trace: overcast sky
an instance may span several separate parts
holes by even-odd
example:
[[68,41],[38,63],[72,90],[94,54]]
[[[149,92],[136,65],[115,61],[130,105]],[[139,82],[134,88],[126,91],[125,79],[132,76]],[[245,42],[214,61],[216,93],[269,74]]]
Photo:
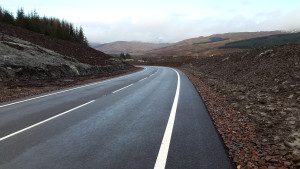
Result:
[[14,12],[19,8],[23,7],[27,13],[35,8],[40,15],[52,16],[70,21],[78,26],[82,26],[90,42],[95,42],[102,43],[122,40],[131,41],[160,42],[174,42],[189,38],[208,35],[218,33],[248,31],[283,30],[291,30],[300,28],[300,0],[146,0],[49,0],[1,0],[0,5],[4,8]]

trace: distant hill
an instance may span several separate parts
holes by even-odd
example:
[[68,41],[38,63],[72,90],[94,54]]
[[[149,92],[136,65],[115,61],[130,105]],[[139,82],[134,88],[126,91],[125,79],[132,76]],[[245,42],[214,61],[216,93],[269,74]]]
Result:
[[145,52],[151,50],[168,46],[169,45],[171,44],[166,43],[150,43],[134,41],[119,41],[115,42],[97,45],[92,47],[94,48],[105,53],[109,54],[113,54],[128,53],[132,55],[140,55]]
[[[260,37],[273,35],[282,34],[282,31],[269,31],[267,32],[243,32],[233,33],[217,34],[205,37],[201,36],[202,37],[193,38],[181,41],[162,48],[154,49],[146,52],[142,55],[149,57],[174,57],[178,56],[191,57],[206,57],[219,54],[225,52],[230,52],[230,50],[220,49],[218,48],[228,43],[242,40]],[[240,49],[232,49],[233,52]]]
[[277,45],[292,44],[290,43],[296,44],[300,44],[300,33],[287,33],[289,34],[284,34],[274,35],[256,38],[249,39],[240,41],[232,42],[226,44],[222,47],[220,48],[245,48],[245,49],[249,48],[253,48],[270,47]]
[[88,46],[92,48],[97,47],[101,45],[100,43],[89,42],[88,45]]

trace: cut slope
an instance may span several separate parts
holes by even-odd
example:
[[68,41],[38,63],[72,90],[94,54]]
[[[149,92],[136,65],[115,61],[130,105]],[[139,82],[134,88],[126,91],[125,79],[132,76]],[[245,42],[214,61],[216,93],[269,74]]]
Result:
[[1,23],[0,24],[0,32],[8,35],[13,36],[38,45],[43,47],[54,51],[62,55],[74,58],[80,62],[92,65],[103,65],[112,64],[109,60],[111,57],[108,55],[89,47],[85,46],[75,43],[50,37],[43,35],[18,27]]
[[10,36],[0,33],[1,38],[0,45],[0,82],[19,81],[17,82],[24,81],[47,80],[51,79],[55,80],[63,78],[68,78],[81,76],[105,74],[106,73],[110,73],[116,70],[125,69],[125,65],[121,65],[92,66],[88,64],[84,64],[79,62],[75,59],[61,55],[53,51],[23,40]]

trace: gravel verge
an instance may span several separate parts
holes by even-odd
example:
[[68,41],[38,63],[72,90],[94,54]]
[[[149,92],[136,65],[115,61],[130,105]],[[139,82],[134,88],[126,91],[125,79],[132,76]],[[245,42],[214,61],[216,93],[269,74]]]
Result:
[[189,78],[194,84],[198,90],[202,97],[213,120],[214,124],[221,136],[227,148],[228,148],[229,154],[238,168],[253,168],[272,169],[279,168],[283,169],[288,168],[298,168],[291,162],[292,156],[288,151],[282,150],[278,150],[276,145],[265,142],[260,142],[260,135],[257,131],[257,125],[243,112],[239,111],[234,107],[229,104],[225,95],[215,89],[210,85],[207,84],[205,79],[199,76],[199,72],[186,68],[180,68]]

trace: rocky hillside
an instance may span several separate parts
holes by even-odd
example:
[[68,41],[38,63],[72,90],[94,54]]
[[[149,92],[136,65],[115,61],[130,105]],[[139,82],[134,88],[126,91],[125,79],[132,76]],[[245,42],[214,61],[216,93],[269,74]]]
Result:
[[168,46],[170,44],[164,43],[149,43],[133,41],[119,41],[115,42],[109,43],[98,45],[99,46],[94,46],[94,48],[105,53],[109,54],[118,55],[121,53],[128,53],[132,55],[140,55],[145,52],[151,50]]
[[111,59],[111,56],[84,45],[47,36],[40,34],[15,26],[0,23],[0,63],[1,73],[0,77],[2,81],[21,80],[44,79],[51,79],[55,78],[81,76],[103,73],[126,69],[129,65],[120,61]]
[[137,70],[138,69],[117,59],[114,59],[110,56],[87,46],[72,42],[54,38],[33,32],[14,26],[0,23],[0,102],[4,102],[32,95],[34,95],[76,85],[82,85],[82,84],[113,76],[115,76]]
[[[232,155],[235,162],[243,167],[249,168],[272,167],[295,168],[300,167],[300,88],[300,45],[285,45],[268,48],[255,49],[217,56],[194,60],[184,66],[183,68],[214,89],[220,96],[225,98],[226,102],[230,108],[216,111],[216,105],[211,110],[215,123]],[[209,101],[206,103],[209,107],[213,103]],[[212,96],[210,93],[207,98]]]
[[15,26],[9,25],[2,23],[0,23],[0,33],[19,38],[23,40],[27,41],[45,48],[48,49],[52,50],[64,56],[67,56],[75,59],[82,63],[90,64],[91,65],[106,65],[110,64],[110,56],[94,49],[80,44],[67,41],[59,39],[53,38],[24,29]]
[[62,55],[58,53],[35,44],[1,33],[0,34],[0,82],[15,81],[26,81],[42,79],[49,79],[68,78],[78,76],[83,76],[111,72],[115,70],[124,69],[126,68],[125,64],[105,65],[107,66],[93,65],[79,62],[76,58]]

